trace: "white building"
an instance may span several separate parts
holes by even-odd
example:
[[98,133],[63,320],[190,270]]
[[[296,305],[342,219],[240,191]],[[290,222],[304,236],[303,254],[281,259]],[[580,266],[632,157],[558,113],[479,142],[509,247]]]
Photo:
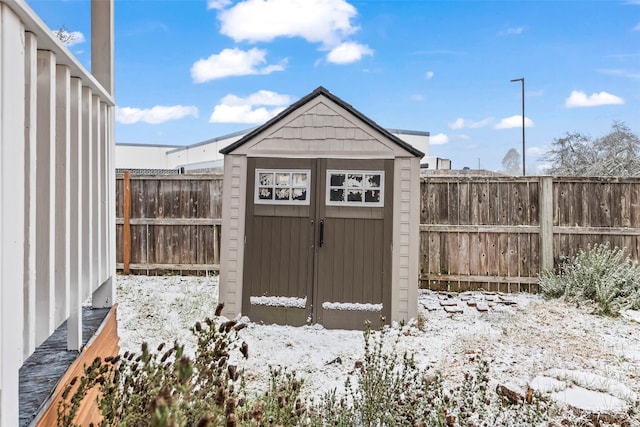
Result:
[[[187,170],[223,167],[223,156],[219,151],[239,140],[254,129],[248,129],[186,146],[168,145],[128,144],[122,143],[116,144],[116,169],[182,169]],[[429,144],[429,132],[394,129],[386,129],[390,133],[423,152],[428,154]]]

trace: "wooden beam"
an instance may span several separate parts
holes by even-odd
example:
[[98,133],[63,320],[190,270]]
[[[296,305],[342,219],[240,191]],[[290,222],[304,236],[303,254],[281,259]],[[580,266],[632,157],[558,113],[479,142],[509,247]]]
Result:
[[131,205],[130,170],[124,173],[123,184],[123,235],[122,239],[123,263],[123,270],[124,274],[130,274],[129,263],[130,263],[131,247],[131,231],[130,227]]
[[539,236],[540,252],[540,260],[539,271],[549,270],[553,269],[553,216],[553,184],[552,177],[541,177],[539,184],[539,205],[540,203],[539,216],[540,232]]
[[467,275],[428,274],[424,274],[419,276],[421,281],[450,282],[468,282],[491,283],[515,283],[538,284],[538,277],[521,277],[499,276],[489,276]]
[[[129,225],[147,225],[166,226],[170,225],[183,226],[188,226],[192,225],[197,226],[221,226],[221,219],[199,218],[129,218]],[[124,218],[116,218],[116,225],[124,225]]]
[[537,234],[540,230],[540,226],[519,226],[493,225],[455,225],[433,224],[420,224],[420,232],[432,232],[453,233],[457,232],[462,233],[490,233]]
[[[217,264],[167,264],[151,263],[147,264],[143,263],[130,263],[129,268],[132,270],[182,270],[205,271],[219,271],[221,265]],[[116,266],[117,269],[123,269],[123,263],[117,263]]]
[[640,236],[640,228],[616,227],[579,227],[557,226],[553,226],[553,234],[572,235],[604,235],[627,236]]

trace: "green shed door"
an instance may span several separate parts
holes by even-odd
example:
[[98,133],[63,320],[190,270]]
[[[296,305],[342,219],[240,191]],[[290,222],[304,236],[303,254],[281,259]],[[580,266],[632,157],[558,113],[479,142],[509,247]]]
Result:
[[252,321],[296,325],[319,323],[328,328],[361,329],[367,319],[377,326],[382,315],[388,320],[390,315],[393,160],[284,159],[248,158],[246,232],[243,286],[243,311]]

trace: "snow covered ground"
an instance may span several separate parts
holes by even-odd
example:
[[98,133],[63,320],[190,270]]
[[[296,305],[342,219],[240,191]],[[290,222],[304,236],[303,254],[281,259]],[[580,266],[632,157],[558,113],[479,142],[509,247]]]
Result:
[[[397,351],[413,353],[421,366],[439,369],[450,382],[460,381],[463,370],[473,359],[482,358],[490,361],[490,377],[495,383],[523,393],[529,387],[575,408],[596,412],[626,412],[630,405],[640,405],[640,312],[627,312],[615,319],[588,314],[587,310],[556,300],[547,301],[536,295],[518,294],[505,295],[477,292],[447,295],[420,290],[418,312],[424,321],[421,330],[416,324],[401,333]],[[249,359],[235,361],[245,368],[247,379],[258,387],[266,387],[269,376],[269,365],[284,367],[295,371],[304,378],[307,392],[318,396],[333,388],[340,390],[363,353],[363,331],[327,330],[318,325],[293,327],[250,323],[239,335],[249,346]],[[177,339],[188,347],[195,342],[188,330],[197,321],[213,316],[218,300],[218,277],[150,276],[117,276],[118,318],[121,351],[138,351],[144,340],[153,348],[162,342],[172,342]]]

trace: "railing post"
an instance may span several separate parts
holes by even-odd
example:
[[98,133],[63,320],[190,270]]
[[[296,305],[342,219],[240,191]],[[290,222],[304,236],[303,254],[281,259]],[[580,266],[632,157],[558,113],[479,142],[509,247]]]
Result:
[[18,416],[19,368],[23,361],[23,302],[25,231],[24,225],[25,217],[25,76],[24,29],[19,19],[5,3],[0,3],[0,361],[0,426],[18,426]]
[[122,246],[123,254],[123,274],[130,274],[130,264],[131,242],[130,226],[131,206],[130,170],[124,171],[123,184],[123,229],[122,240],[123,248]]
[[540,178],[539,183],[539,204],[540,202],[539,217],[540,233],[539,237],[540,241],[540,259],[539,272],[553,269],[554,265],[553,256],[553,181],[552,177],[546,176]]

